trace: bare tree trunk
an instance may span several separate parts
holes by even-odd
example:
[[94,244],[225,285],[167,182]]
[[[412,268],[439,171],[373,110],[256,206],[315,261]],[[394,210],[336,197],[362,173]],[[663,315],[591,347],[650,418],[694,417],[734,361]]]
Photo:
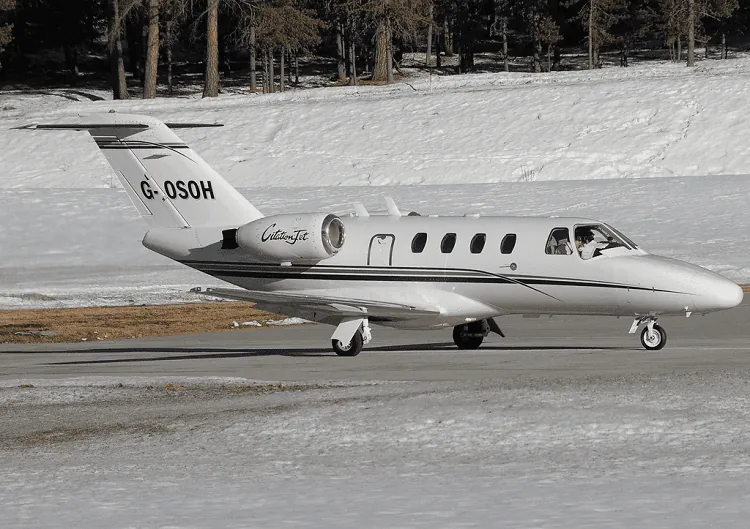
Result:
[[255,93],[257,90],[256,63],[257,58],[256,57],[256,29],[253,20],[253,24],[250,28],[250,44],[249,42],[250,50],[250,86],[251,92]]
[[275,84],[276,70],[275,59],[273,50],[269,48],[269,61],[270,77],[269,75],[270,90],[271,94],[276,92],[276,82]]
[[721,58],[722,60],[727,58],[726,33],[722,32],[721,43]]
[[152,99],[156,97],[156,89],[158,69],[159,47],[159,16],[160,0],[148,0],[148,38],[145,69],[145,74],[143,95],[143,99]]
[[392,67],[389,54],[390,46],[388,40],[389,35],[387,26],[385,21],[381,21],[377,29],[376,35],[375,62],[372,79],[375,82],[387,82],[392,73],[389,76],[389,71]]
[[356,47],[354,39],[350,39],[349,56],[351,72],[349,84],[353,86],[358,84],[357,70],[356,63]]
[[129,95],[127,89],[123,56],[121,36],[121,32],[122,22],[120,18],[118,0],[108,0],[108,32],[109,36],[108,43],[111,71],[111,83],[113,90],[113,99],[128,99]]
[[679,35],[677,38],[677,47],[676,58],[676,62],[681,62],[682,58],[682,45],[681,38]]
[[394,68],[392,33],[389,24],[387,32],[387,62],[388,66],[387,73],[387,83],[391,85],[394,81],[394,76],[393,72]]
[[[166,49],[167,71],[167,83],[168,95],[171,97],[173,94],[173,64],[172,45],[171,38],[169,38],[166,43]],[[171,22],[167,24],[168,32],[170,32],[170,28]]]
[[507,24],[507,18],[504,17],[502,23],[502,34],[503,44],[504,66],[504,71],[509,73],[508,49]]
[[695,47],[695,9],[694,0],[688,0],[688,43],[687,62],[687,66],[691,67],[695,66],[695,55],[694,51]]
[[537,14],[534,26],[534,33],[533,37],[534,41],[533,56],[534,68],[534,72],[538,73],[542,72],[542,55],[543,53],[541,41],[539,33],[539,21],[541,15]]
[[337,53],[338,79],[342,81],[346,80],[346,74],[345,49],[342,25],[340,23],[336,25]]
[[434,7],[432,2],[430,2],[429,9],[429,20],[427,36],[426,64],[427,69],[431,67],[432,50],[433,32],[433,23]]
[[293,67],[294,59],[293,55],[291,51],[287,51],[288,65],[288,73],[287,82],[288,86],[292,86],[294,84],[293,75]]
[[551,72],[552,66],[552,44],[548,44],[547,55],[547,73]]
[[436,33],[435,43],[436,45],[436,68],[442,68],[441,47],[442,39],[443,39],[440,25],[436,25],[435,33]]
[[207,0],[208,4],[207,19],[207,40],[205,82],[204,87],[203,97],[214,97],[218,96],[219,88],[219,54],[218,31],[218,8],[219,0]]
[[444,31],[445,54],[446,57],[454,57],[453,42],[453,36],[452,34],[449,20],[447,18],[444,22],[444,26],[443,33]]
[[298,53],[295,53],[295,86],[299,86],[299,58]]
[[267,52],[264,48],[262,56],[263,68],[263,77],[262,81],[263,89],[263,93],[269,93],[270,91],[268,84],[269,73]]
[[77,48],[73,45],[67,44],[63,44],[64,51],[66,70],[69,71],[73,78],[76,78],[80,76],[80,73],[78,63],[78,52]]
[[590,0],[589,10],[588,33],[588,50],[589,70],[594,69],[594,55],[593,50],[594,22],[595,0]]
[[282,45],[280,53],[280,69],[279,86],[280,92],[285,92],[285,59],[286,49]]

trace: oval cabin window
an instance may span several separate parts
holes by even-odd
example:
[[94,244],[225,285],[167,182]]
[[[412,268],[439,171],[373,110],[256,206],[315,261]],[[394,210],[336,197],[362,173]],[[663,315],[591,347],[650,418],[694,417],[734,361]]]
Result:
[[516,234],[507,234],[503,239],[501,243],[501,254],[511,254],[515,246],[517,238]]
[[427,233],[419,233],[414,236],[411,247],[413,253],[422,253],[426,245],[427,241]]
[[455,247],[456,239],[456,233],[447,233],[443,238],[441,242],[441,253],[451,253]]
[[486,234],[482,233],[477,233],[472,239],[470,245],[470,250],[472,254],[479,254],[482,252],[486,242]]

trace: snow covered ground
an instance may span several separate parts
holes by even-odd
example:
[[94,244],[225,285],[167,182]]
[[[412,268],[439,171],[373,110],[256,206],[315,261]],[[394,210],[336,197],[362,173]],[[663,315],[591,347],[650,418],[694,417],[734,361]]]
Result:
[[581,215],[610,221],[651,251],[706,266],[740,282],[750,281],[747,198],[750,166],[746,117],[750,112],[750,58],[726,61],[703,61],[697,69],[661,63],[593,71],[418,77],[390,87],[350,87],[302,90],[263,96],[228,95],[207,101],[191,97],[145,101],[112,102],[105,93],[79,94],[62,90],[30,94],[0,92],[0,308],[169,302],[192,300],[185,290],[212,281],[148,252],[138,244],[145,230],[98,150],[85,133],[20,131],[10,128],[31,122],[50,121],[110,110],[145,113],[173,121],[221,121],[224,128],[181,130],[181,136],[265,213],[299,210],[352,211],[350,202],[363,201],[369,208],[382,209],[382,196],[394,196],[402,208],[441,214]]
[[[51,431],[32,435],[8,431],[0,448],[0,496],[4,528],[168,527],[172,528],[387,527],[391,528],[522,527],[567,528],[637,527],[659,528],[746,527],[750,508],[750,436],[746,425],[749,409],[747,373],[705,372],[653,377],[591,378],[577,385],[558,378],[524,384],[382,383],[227,397],[205,388],[243,381],[187,380],[182,391],[159,391],[160,380],[33,381],[34,389],[0,388],[8,415],[40,418],[71,414],[73,424],[61,423]],[[88,416],[101,421],[97,427],[77,427]],[[9,393],[26,395],[21,400],[3,398]]]

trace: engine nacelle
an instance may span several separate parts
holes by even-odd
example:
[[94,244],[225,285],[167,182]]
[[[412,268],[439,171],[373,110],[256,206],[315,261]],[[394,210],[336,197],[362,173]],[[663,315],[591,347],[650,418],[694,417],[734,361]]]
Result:
[[241,226],[236,232],[236,244],[242,249],[250,252],[265,260],[283,262],[318,261],[332,257],[342,248],[345,238],[345,228],[340,218],[332,214],[312,213],[310,214],[285,214],[265,217]]

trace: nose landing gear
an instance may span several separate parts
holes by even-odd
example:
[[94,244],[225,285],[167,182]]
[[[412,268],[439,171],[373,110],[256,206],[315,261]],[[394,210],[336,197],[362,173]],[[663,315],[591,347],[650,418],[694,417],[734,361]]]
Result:
[[642,344],[645,349],[651,351],[660,350],[667,344],[667,334],[664,328],[656,324],[657,318],[654,316],[648,316],[636,319],[631,327],[630,334],[635,333],[641,324],[646,323],[646,325],[641,332],[640,338]]

